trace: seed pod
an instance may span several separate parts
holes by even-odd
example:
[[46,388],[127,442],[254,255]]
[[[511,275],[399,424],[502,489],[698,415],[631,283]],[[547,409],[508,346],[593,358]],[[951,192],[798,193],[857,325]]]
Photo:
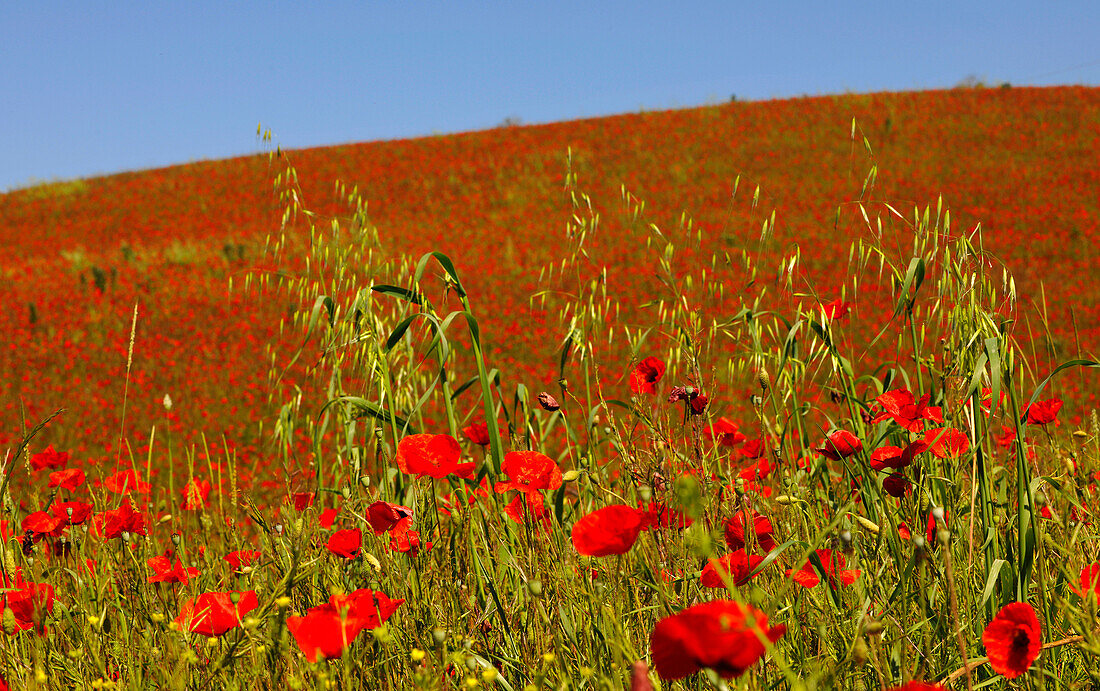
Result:
[[770,375],[764,367],[760,367],[756,373],[756,380],[761,390],[766,392],[770,389],[771,385]]

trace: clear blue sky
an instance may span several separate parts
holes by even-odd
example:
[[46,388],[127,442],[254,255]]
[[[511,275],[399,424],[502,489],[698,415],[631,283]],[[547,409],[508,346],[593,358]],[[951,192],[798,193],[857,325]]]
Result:
[[4,2],[0,8],[0,191],[37,180],[85,176],[256,152],[256,125],[262,122],[285,148],[404,137],[493,127],[509,117],[532,123],[724,101],[838,93],[951,87],[971,74],[993,84],[1005,81],[1021,85],[1100,84],[1100,8],[1095,0],[1023,3],[1012,1],[649,2],[545,1],[295,3],[251,2],[143,2]]

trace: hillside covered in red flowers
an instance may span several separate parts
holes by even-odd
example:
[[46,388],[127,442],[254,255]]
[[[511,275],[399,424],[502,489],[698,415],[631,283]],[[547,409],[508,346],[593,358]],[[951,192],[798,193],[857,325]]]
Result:
[[[358,188],[387,253],[418,255],[436,249],[452,257],[479,315],[489,364],[537,388],[558,378],[558,353],[568,325],[559,324],[551,302],[530,302],[531,295],[548,287],[545,268],[559,262],[564,230],[574,213],[566,187],[567,155],[577,182],[595,204],[601,220],[586,242],[588,275],[615,294],[625,311],[613,321],[641,328],[645,304],[662,299],[654,254],[630,212],[631,200],[645,200],[644,219],[678,242],[678,267],[752,247],[777,261],[800,247],[794,285],[826,302],[842,295],[852,308],[853,334],[867,333],[868,342],[893,305],[873,280],[875,264],[854,271],[848,248],[854,238],[881,232],[883,246],[911,242],[904,219],[941,198],[955,233],[980,232],[988,257],[1003,262],[1014,274],[1017,301],[1004,309],[1017,337],[1032,347],[1036,364],[1095,354],[1100,339],[1100,286],[1095,269],[1100,229],[1100,90],[1087,88],[1007,88],[824,97],[721,105],[408,140],[349,145],[207,162],[19,190],[0,196],[0,334],[0,447],[15,446],[26,428],[63,407],[38,439],[86,459],[115,458],[120,437],[143,463],[154,426],[155,444],[197,445],[198,457],[233,448],[249,468],[270,451],[256,423],[271,419],[280,401],[272,398],[265,344],[301,340],[279,324],[297,306],[278,293],[243,289],[246,277],[292,270],[294,256],[272,257],[267,238],[279,232],[282,207],[271,190],[287,159],[296,169],[302,204],[322,218],[350,214],[334,183]],[[738,288],[757,279],[721,266],[702,268],[725,289],[707,308],[715,314],[739,310]],[[1059,380],[1070,420],[1096,406],[1096,393],[1084,377]],[[631,352],[623,340],[622,371],[606,373],[610,385],[626,390]],[[761,226],[775,210],[775,221],[761,241]],[[647,348],[666,347],[651,334]]]

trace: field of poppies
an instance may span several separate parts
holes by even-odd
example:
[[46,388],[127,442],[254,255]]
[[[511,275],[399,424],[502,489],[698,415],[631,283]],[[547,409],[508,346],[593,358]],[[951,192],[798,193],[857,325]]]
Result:
[[744,103],[422,139],[283,152],[259,129],[260,156],[25,188],[1,196],[0,420],[3,596],[0,675],[10,688],[806,688],[1093,688],[1100,684],[1100,551],[1091,509],[1100,476],[1099,362],[1100,286],[1092,270],[1100,227],[1100,90],[999,88]]

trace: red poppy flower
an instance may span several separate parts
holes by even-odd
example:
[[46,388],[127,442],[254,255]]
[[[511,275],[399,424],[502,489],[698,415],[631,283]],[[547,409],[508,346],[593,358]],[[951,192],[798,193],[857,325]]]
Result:
[[324,511],[318,516],[318,522],[321,527],[327,529],[331,528],[341,508],[335,507],[337,508],[331,508]]
[[44,537],[56,537],[60,536],[67,525],[66,521],[51,515],[43,511],[39,511],[29,515],[22,520],[21,525],[22,530],[33,534],[35,543]]
[[[846,563],[842,554],[831,549],[820,549],[815,552],[833,588],[837,587],[838,582],[844,585],[852,585],[860,574],[860,570],[845,570]],[[811,588],[817,586],[821,581],[818,571],[810,560],[807,560],[803,566],[797,571],[787,570],[786,575],[805,588]]]
[[212,489],[212,484],[206,480],[193,479],[182,488],[181,493],[184,499],[184,503],[181,508],[185,510],[196,510],[205,508],[208,497]]
[[[724,535],[727,546],[734,551],[746,548],[745,529],[745,511],[738,511],[725,522]],[[757,543],[764,552],[769,552],[777,547],[773,535],[774,529],[768,518],[752,510],[753,529]]]
[[1008,679],[1013,679],[1025,673],[1037,658],[1041,650],[1041,626],[1034,610],[1029,603],[1021,602],[1013,602],[1002,608],[995,617],[986,627],[983,634],[983,643],[987,651],[990,665],[994,671]]
[[30,459],[30,465],[32,470],[53,469],[60,469],[65,468],[70,457],[68,452],[56,452],[50,444],[45,450],[33,455]]
[[1080,575],[1079,582],[1080,588],[1076,591],[1085,599],[1091,592],[1097,599],[1100,604],[1100,561],[1083,567]]
[[411,520],[413,513],[411,508],[383,501],[377,501],[369,506],[367,512],[367,519],[375,535],[380,535],[396,527],[404,520]]
[[942,408],[928,405],[931,396],[927,393],[916,402],[912,393],[906,389],[897,389],[882,394],[874,399],[883,407],[883,411],[870,421],[876,423],[892,418],[897,424],[912,432],[920,432],[923,428],[923,424],[925,420],[943,424]]
[[846,430],[838,430],[829,434],[816,451],[827,458],[835,461],[852,456],[862,450],[862,443],[855,435]]
[[735,586],[743,585],[749,581],[752,571],[766,558],[758,555],[749,555],[741,548],[718,559],[710,559],[703,571],[700,579],[702,586],[710,588],[726,588],[723,572]]
[[715,422],[705,428],[705,432],[718,446],[727,447],[734,447],[746,441],[747,437],[739,431],[738,426],[726,417],[719,417]]
[[663,376],[666,370],[666,363],[655,357],[648,357],[637,364],[630,376],[630,388],[633,393],[642,393],[655,394],[657,384]]
[[76,490],[85,482],[86,478],[84,471],[79,469],[65,469],[50,473],[48,487],[51,488],[59,488],[71,490]]
[[961,456],[969,451],[970,445],[969,439],[965,433],[953,428],[942,428],[926,431],[922,440],[929,445],[929,450],[938,458],[944,458]]
[[1011,448],[1016,441],[1017,435],[1014,428],[1002,425],[1002,433],[999,435],[994,434],[993,436],[994,440],[999,447],[1007,449]]
[[750,606],[727,600],[716,600],[691,607],[658,622],[651,635],[651,656],[658,675],[664,679],[682,679],[704,668],[710,668],[723,677],[740,676],[766,653],[761,636],[774,643],[782,637],[786,629],[782,624],[769,628],[766,614]]
[[710,399],[697,388],[691,387],[674,386],[672,389],[668,398],[669,403],[683,401],[687,403],[687,412],[694,417],[700,415],[705,411]]
[[946,687],[941,686],[937,684],[920,681],[911,681],[898,687],[892,687],[887,691],[946,691]]
[[127,469],[118,472],[104,480],[103,484],[109,491],[120,494],[124,494],[132,492],[146,494],[150,492],[151,488],[150,484],[141,480],[134,469]]
[[517,495],[504,508],[505,515],[515,522],[520,524],[535,523],[545,527],[549,527],[550,515],[546,508],[542,495],[538,492],[525,492]]
[[91,504],[80,502],[58,502],[51,505],[51,513],[56,517],[65,520],[67,525],[78,525],[84,523],[91,515],[93,508]]
[[1037,402],[1029,406],[1026,411],[1026,420],[1029,425],[1045,425],[1056,421],[1057,415],[1060,410],[1063,406],[1063,401],[1057,398],[1053,398],[1046,401]]
[[338,556],[348,559],[352,559],[358,556],[360,552],[362,544],[361,532],[357,529],[347,529],[335,532],[329,539],[326,546],[329,551]]
[[105,538],[110,539],[121,537],[123,532],[140,535],[147,535],[147,524],[144,514],[134,510],[130,503],[126,502],[120,505],[117,509],[105,511],[96,516],[96,523]]
[[623,505],[609,505],[586,515],[576,522],[572,529],[572,540],[575,548],[579,554],[596,557],[624,554],[631,549],[640,534],[642,523],[642,517],[634,507]]
[[[984,387],[981,393],[981,397],[980,406],[987,416],[991,414],[992,407],[992,388]],[[1004,390],[1000,390],[997,405],[998,409],[1005,399],[1006,394]]]
[[309,662],[315,662],[321,657],[332,659],[341,657],[362,630],[377,628],[389,619],[404,600],[392,600],[380,591],[376,592],[363,588],[346,595],[332,595],[327,603],[310,609],[304,617],[288,617],[287,626]]
[[474,463],[459,463],[461,456],[461,448],[457,440],[448,435],[418,434],[405,437],[399,442],[395,461],[403,473],[442,479],[454,473],[462,477],[470,477],[476,467]]
[[846,318],[851,309],[850,303],[845,302],[840,298],[836,298],[835,300],[821,305],[822,312],[825,318],[829,320]]
[[681,512],[658,502],[650,502],[647,507],[643,508],[639,501],[639,515],[641,519],[641,530],[674,528],[682,530],[692,525],[693,520]]
[[555,490],[562,486],[563,480],[561,468],[549,457],[535,451],[514,451],[506,454],[501,468],[509,477],[508,481],[495,483],[495,492],[500,493],[513,489],[525,492],[540,490]]
[[315,497],[313,492],[300,492],[292,494],[292,496],[295,510],[299,512],[313,506]]
[[23,631],[34,628],[40,637],[46,635],[45,618],[52,611],[54,604],[54,587],[48,584],[38,584],[24,581],[21,574],[17,572],[13,582],[8,576],[0,579],[4,587],[8,589],[0,599],[0,617],[7,614],[5,610],[12,610],[17,631]]
[[193,567],[183,567],[177,556],[174,565],[172,559],[172,550],[168,550],[164,555],[154,557],[146,561],[147,565],[155,573],[147,578],[147,582],[152,583],[161,582],[187,584],[189,580],[198,576],[199,570]]
[[462,429],[464,436],[475,444],[481,446],[487,446],[490,442],[487,425],[485,422],[476,422]]
[[746,459],[754,459],[763,457],[767,450],[766,441],[762,438],[754,438],[756,439],[747,440],[744,445],[738,452]]
[[[180,613],[174,621],[181,629],[209,637],[220,636],[241,624],[242,617],[258,606],[258,599],[255,591],[204,592],[195,598],[187,600],[182,607]],[[237,603],[233,603],[234,592],[237,596]]]
[[[403,553],[409,553],[413,557],[417,556],[421,547],[421,537],[419,532],[413,529],[412,519],[407,519],[402,521],[391,530],[389,547],[392,551]],[[428,542],[424,546],[426,550],[432,548],[432,542]]]
[[869,464],[874,470],[882,471],[888,469],[900,470],[912,464],[918,454],[925,452],[930,448],[924,440],[918,440],[907,445],[905,449],[894,446],[886,446],[876,449],[872,453]]
[[253,550],[240,550],[231,552],[223,557],[231,566],[235,572],[241,572],[243,568],[251,565],[262,558],[262,552]]
[[883,488],[888,494],[896,498],[900,498],[909,490],[911,483],[905,475],[895,473],[889,475],[883,479]]

